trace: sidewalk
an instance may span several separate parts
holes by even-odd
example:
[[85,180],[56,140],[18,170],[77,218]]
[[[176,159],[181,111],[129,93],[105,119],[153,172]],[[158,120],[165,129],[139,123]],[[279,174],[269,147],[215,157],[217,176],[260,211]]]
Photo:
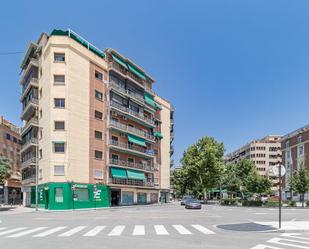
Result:
[[0,215],[3,214],[11,214],[24,213],[36,211],[33,208],[25,207],[21,205],[22,206],[17,205],[13,206],[9,205],[1,205],[0,208]]

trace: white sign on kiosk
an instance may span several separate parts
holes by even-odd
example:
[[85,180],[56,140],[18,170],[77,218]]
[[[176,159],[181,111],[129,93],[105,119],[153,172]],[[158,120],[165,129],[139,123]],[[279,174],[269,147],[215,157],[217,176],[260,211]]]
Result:
[[284,176],[286,172],[286,170],[284,166],[282,165],[276,165],[272,167],[272,171],[275,176],[278,177],[279,177],[279,170],[281,166],[281,176]]

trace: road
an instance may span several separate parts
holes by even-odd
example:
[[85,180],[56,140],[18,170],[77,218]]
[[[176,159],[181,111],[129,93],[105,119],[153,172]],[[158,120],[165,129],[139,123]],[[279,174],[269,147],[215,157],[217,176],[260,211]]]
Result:
[[[83,211],[57,212],[24,212],[17,213],[11,212],[0,212],[0,241],[1,249],[26,249],[30,248],[59,249],[66,249],[73,245],[75,249],[109,248],[156,249],[160,248],[169,249],[207,248],[212,249],[279,249],[298,248],[309,249],[309,231],[279,232],[274,230],[268,226],[259,225],[258,223],[277,221],[277,210],[264,208],[224,207],[213,205],[204,205],[202,210],[186,210],[177,203],[159,206],[139,206],[123,208]],[[283,218],[285,222],[303,222],[309,228],[309,218],[309,209],[283,209]]]

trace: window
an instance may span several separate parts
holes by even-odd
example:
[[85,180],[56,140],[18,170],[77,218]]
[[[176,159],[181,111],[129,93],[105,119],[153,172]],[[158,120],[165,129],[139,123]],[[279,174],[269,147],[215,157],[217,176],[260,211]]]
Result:
[[65,143],[63,142],[54,142],[54,152],[57,153],[64,153],[65,151]]
[[9,140],[11,140],[11,135],[7,133],[6,135],[6,139]]
[[88,188],[76,188],[74,191],[74,201],[89,201],[89,192]]
[[13,142],[16,143],[17,143],[17,138],[15,137],[13,137]]
[[112,159],[113,160],[118,161],[119,157],[118,155],[114,154],[113,153],[111,157]]
[[57,62],[65,62],[65,54],[63,53],[54,53],[54,61]]
[[42,159],[43,157],[42,153],[42,149],[40,149],[39,152],[39,158]]
[[64,85],[65,83],[65,75],[54,75],[54,84],[57,85]]
[[102,120],[103,118],[103,113],[95,110],[95,118],[98,119]]
[[55,98],[54,101],[54,107],[57,108],[65,108],[65,99],[63,98]]
[[94,178],[97,179],[103,179],[103,174],[102,170],[95,170],[94,173]]
[[54,168],[54,175],[59,176],[63,176],[65,174],[64,169],[64,165],[55,165]]
[[64,200],[63,195],[63,188],[55,188],[55,202],[58,203],[63,203]]
[[42,94],[42,87],[39,91],[39,98],[41,99],[43,95]]
[[64,130],[65,128],[65,122],[63,121],[54,121],[54,129],[57,130]]
[[97,71],[95,71],[95,78],[98,80],[103,81],[103,74]]
[[96,90],[95,91],[95,98],[101,101],[103,101],[103,96],[102,92],[100,92]]
[[40,118],[42,118],[42,109],[40,109],[39,114]]
[[130,163],[134,163],[134,159],[132,158],[127,158],[127,162]]
[[101,151],[95,150],[95,159],[100,160],[102,160],[103,156],[103,152]]
[[96,131],[95,129],[95,138],[99,140],[102,140],[103,138],[103,133],[99,131]]

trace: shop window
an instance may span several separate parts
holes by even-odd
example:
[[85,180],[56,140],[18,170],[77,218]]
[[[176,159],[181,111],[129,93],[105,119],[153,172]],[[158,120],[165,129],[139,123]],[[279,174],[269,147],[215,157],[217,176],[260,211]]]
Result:
[[88,188],[77,188],[74,192],[74,196],[75,196],[74,200],[79,201],[89,201],[89,192]]
[[55,202],[58,203],[62,203],[64,202],[63,193],[63,188],[55,188]]

